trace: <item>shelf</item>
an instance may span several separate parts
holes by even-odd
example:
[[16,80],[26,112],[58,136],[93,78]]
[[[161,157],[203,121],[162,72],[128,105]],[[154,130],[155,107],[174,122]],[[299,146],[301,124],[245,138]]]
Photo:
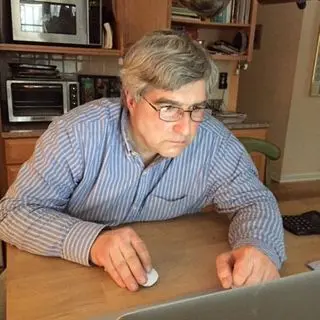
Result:
[[212,28],[250,28],[250,24],[227,23],[215,23],[189,18],[172,17],[171,22],[174,23],[178,23],[190,25],[194,25],[195,27]]
[[68,47],[50,46],[43,45],[9,44],[0,44],[0,51],[24,52],[44,53],[55,54],[83,55],[84,56],[120,56],[120,50],[111,49],[97,48]]
[[233,61],[244,61],[248,60],[248,56],[246,55],[227,55],[211,54],[211,57],[215,60]]

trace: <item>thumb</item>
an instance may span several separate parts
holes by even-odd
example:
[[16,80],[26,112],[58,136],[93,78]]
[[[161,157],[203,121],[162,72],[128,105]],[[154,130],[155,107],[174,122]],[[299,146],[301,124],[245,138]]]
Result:
[[231,288],[233,280],[232,276],[233,264],[234,264],[232,252],[231,251],[219,255],[216,260],[216,268],[218,277],[223,287],[227,289],[227,288]]

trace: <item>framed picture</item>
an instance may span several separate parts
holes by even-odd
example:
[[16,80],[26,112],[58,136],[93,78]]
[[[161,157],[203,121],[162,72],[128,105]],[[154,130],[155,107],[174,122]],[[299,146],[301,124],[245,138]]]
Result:
[[120,78],[117,76],[92,75],[91,75],[79,75],[78,78],[80,89],[80,103],[82,104],[98,99],[105,97],[120,97],[121,91],[121,87]]
[[320,28],[319,31],[317,40],[316,51],[314,61],[314,65],[312,77],[311,88],[311,96],[315,96],[320,97]]

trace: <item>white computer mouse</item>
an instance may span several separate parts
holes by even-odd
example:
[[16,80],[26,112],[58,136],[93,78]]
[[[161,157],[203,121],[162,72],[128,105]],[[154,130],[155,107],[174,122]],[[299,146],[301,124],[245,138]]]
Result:
[[152,286],[158,281],[159,277],[159,276],[156,270],[154,268],[148,273],[147,274],[147,279],[146,284],[145,282],[142,286],[146,287],[150,287]]

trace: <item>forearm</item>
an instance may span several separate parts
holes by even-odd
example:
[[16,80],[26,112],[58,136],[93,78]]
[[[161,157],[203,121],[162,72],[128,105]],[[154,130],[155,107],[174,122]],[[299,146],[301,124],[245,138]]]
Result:
[[277,203],[271,192],[267,191],[259,193],[253,203],[240,209],[233,215],[229,231],[229,240],[232,248],[237,248],[246,245],[252,245],[259,249],[271,259],[279,269],[286,258],[282,222]]
[[209,182],[212,186],[212,201],[220,213],[228,214],[231,220],[229,231],[229,240],[232,247],[235,248],[246,245],[253,245],[269,256],[279,269],[286,257],[282,223],[277,202],[272,193],[258,180],[257,170],[248,154],[241,143],[235,139],[232,135],[229,135],[223,143],[220,151],[213,160],[212,165],[212,171],[209,175]]
[[24,204],[21,200],[4,198],[0,204],[0,215],[1,219],[0,228],[0,235],[1,239],[21,249],[35,254],[58,257],[85,265],[89,265],[89,254],[91,246],[99,233],[105,226],[99,224],[83,221],[52,209],[39,207],[38,205]]

